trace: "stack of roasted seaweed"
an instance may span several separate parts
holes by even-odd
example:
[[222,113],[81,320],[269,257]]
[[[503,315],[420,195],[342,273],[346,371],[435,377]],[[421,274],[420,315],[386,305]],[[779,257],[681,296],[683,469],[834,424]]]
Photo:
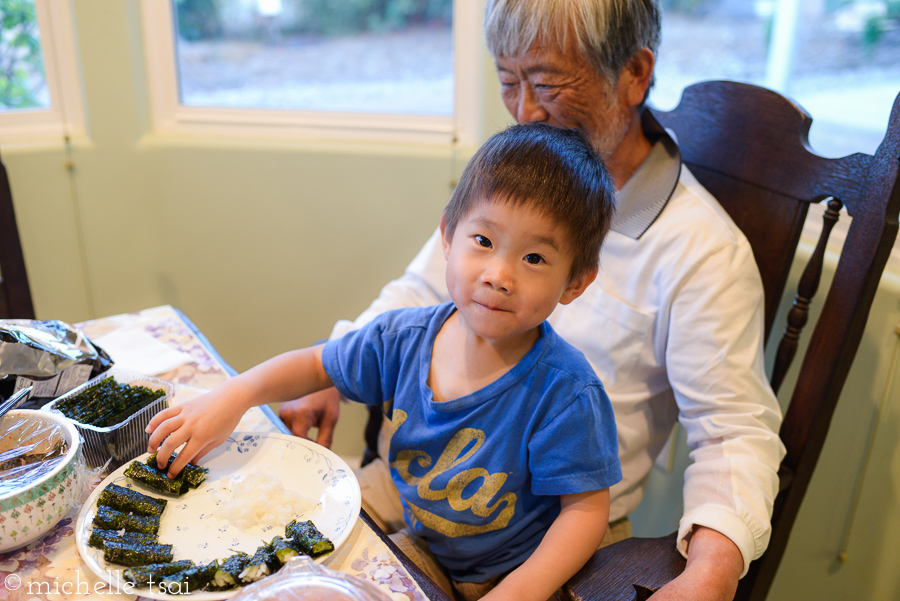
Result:
[[123,573],[125,580],[141,587],[157,585],[172,592],[183,593],[201,589],[208,585],[218,567],[218,562],[214,561],[204,566],[196,566],[192,560],[173,561],[172,544],[159,544],[157,540],[161,515],[167,504],[166,500],[148,496],[121,486],[110,484],[100,493],[92,531],[88,544],[103,549],[105,562],[128,566]]
[[185,466],[176,478],[172,479],[167,477],[168,468],[178,455],[172,455],[166,468],[161,469],[157,467],[157,453],[153,453],[143,462],[135,460],[125,469],[125,475],[155,490],[166,493],[180,496],[193,488],[198,488],[206,479],[209,469],[189,463]]
[[102,427],[108,427],[119,423],[166,394],[165,390],[154,390],[144,386],[131,385],[117,382],[114,377],[108,377],[78,393],[65,399],[53,406],[67,417],[79,423]]
[[149,563],[145,565],[133,565],[122,572],[126,581],[141,587],[151,586],[155,583],[167,591],[181,593],[200,590],[226,590],[252,583],[279,570],[292,556],[303,554],[317,556],[334,550],[333,544],[318,531],[311,521],[299,523],[294,520],[285,527],[285,537],[275,536],[271,542],[261,544],[252,556],[242,551],[236,551],[231,555],[220,560],[214,560],[204,565],[197,565],[191,560]]
[[276,536],[270,541],[259,546],[252,556],[239,550],[221,561],[208,588],[212,590],[228,589],[254,582],[277,571],[293,556],[300,555],[318,556],[335,550],[333,543],[321,534],[311,521],[299,522],[292,520],[285,528],[285,536]]
[[100,493],[92,532],[87,544],[103,550],[105,561],[129,566],[150,563],[167,563],[173,561],[172,544],[158,544],[158,535],[161,515],[167,504],[167,500],[154,498],[121,486],[110,484]]

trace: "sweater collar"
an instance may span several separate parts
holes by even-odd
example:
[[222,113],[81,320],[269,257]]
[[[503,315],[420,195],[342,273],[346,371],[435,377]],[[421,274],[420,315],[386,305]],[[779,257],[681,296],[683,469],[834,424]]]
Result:
[[645,109],[642,114],[642,125],[644,132],[653,144],[650,152],[634,173],[616,195],[616,212],[611,229],[616,232],[636,240],[641,237],[661,213],[672,196],[680,176],[682,160],[677,144],[652,115],[649,109]]

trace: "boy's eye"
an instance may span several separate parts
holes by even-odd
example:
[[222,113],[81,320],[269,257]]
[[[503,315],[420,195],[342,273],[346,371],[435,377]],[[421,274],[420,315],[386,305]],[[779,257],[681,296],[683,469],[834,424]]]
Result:
[[525,256],[524,259],[529,264],[535,265],[539,264],[543,262],[543,258],[540,254],[532,253]]
[[486,237],[482,235],[475,235],[474,238],[477,244],[483,247],[489,248],[493,247],[491,241]]

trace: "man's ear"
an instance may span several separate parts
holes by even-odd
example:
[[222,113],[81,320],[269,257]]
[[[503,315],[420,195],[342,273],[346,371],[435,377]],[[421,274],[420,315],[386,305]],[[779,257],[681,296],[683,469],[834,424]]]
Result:
[[655,62],[655,57],[649,48],[644,47],[638,50],[624,67],[619,78],[619,92],[623,95],[622,100],[630,107],[640,105],[644,100],[651,81]]
[[567,305],[583,294],[586,289],[595,279],[598,273],[598,268],[595,266],[589,271],[570,281],[563,293],[559,301],[560,304]]
[[443,213],[440,220],[440,226],[441,238],[443,253],[445,260],[447,260],[449,255],[450,247],[450,240],[446,229],[445,216]]

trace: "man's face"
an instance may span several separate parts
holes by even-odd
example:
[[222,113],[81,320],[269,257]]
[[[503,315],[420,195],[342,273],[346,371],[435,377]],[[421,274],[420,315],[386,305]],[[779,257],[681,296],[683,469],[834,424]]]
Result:
[[528,52],[517,56],[497,58],[496,63],[504,104],[519,123],[542,121],[559,127],[579,129],[587,136],[604,159],[610,158],[619,147],[629,128],[631,119],[629,108],[615,88],[601,76],[572,44],[566,52],[553,45],[543,46],[537,41]]

